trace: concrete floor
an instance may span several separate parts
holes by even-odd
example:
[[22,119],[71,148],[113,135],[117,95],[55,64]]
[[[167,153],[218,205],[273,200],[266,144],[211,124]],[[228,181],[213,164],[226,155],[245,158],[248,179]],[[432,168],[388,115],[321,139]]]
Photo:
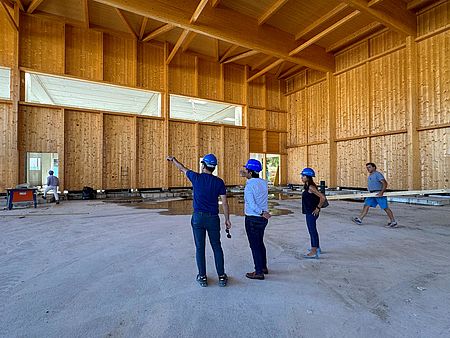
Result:
[[138,208],[94,201],[74,201],[31,209],[0,211],[0,337],[239,337],[255,335],[263,337],[450,337],[450,208],[392,204],[392,208],[402,226],[397,229],[385,229],[386,218],[381,210],[372,210],[363,226],[354,225],[348,220],[362,208],[361,203],[333,202],[322,214],[319,220],[319,230],[324,253],[318,261],[303,260],[302,255],[309,246],[309,238],[298,200],[280,201],[280,208],[290,209],[294,213],[271,218],[266,234],[270,273],[264,281],[247,280],[243,275],[252,269],[252,262],[241,216],[233,216],[232,239],[223,238],[226,268],[231,280],[228,287],[219,289],[213,266],[211,250],[207,250],[210,287],[201,289],[194,281],[196,272],[193,243],[188,215],[160,215],[157,210]]

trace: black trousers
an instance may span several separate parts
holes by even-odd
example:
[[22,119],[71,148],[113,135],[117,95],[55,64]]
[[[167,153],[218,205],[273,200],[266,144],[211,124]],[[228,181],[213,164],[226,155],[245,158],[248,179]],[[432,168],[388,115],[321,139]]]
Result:
[[268,220],[262,217],[254,216],[245,216],[245,226],[254,262],[255,268],[255,272],[258,274],[263,274],[262,270],[267,267],[267,262],[266,249],[264,243],[264,232],[266,227],[268,223]]

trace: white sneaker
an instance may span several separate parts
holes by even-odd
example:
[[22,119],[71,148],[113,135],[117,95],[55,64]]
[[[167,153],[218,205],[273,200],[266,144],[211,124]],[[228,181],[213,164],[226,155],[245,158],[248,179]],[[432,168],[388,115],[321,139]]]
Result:
[[386,227],[395,228],[399,225],[398,224],[395,220],[390,222],[389,222]]
[[362,220],[358,217],[353,217],[352,220],[353,222],[359,225],[362,225]]

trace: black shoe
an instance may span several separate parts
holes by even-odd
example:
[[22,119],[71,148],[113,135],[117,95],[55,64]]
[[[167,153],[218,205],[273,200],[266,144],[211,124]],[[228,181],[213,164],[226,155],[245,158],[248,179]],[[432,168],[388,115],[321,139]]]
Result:
[[258,274],[255,272],[250,272],[252,273],[247,273],[246,276],[247,278],[251,279],[264,280],[265,278],[264,274]]
[[263,268],[262,270],[263,274],[269,274],[268,268]]
[[228,281],[228,277],[225,273],[224,275],[219,276],[219,286],[224,287],[227,285]]
[[42,196],[42,197],[45,201],[46,197],[46,196]]
[[60,200],[56,201],[56,205],[57,204],[61,203],[58,201]]
[[203,276],[197,275],[197,278],[196,279],[199,284],[201,287],[205,287],[208,286],[207,280],[207,276]]

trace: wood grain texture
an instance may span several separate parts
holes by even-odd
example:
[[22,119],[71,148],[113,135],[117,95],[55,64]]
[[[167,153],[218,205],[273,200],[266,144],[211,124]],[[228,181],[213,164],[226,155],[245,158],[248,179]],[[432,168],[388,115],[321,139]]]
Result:
[[288,114],[284,112],[274,111],[267,111],[267,128],[268,130],[277,131],[282,131],[286,132],[287,130],[287,120]]
[[266,152],[270,154],[278,154],[281,152],[280,133],[276,132],[268,131],[266,133]]
[[450,30],[427,39],[418,43],[418,81],[419,119],[419,123],[421,127],[437,125],[450,122],[450,56]]
[[[265,78],[266,77],[262,76],[258,78],[249,83],[248,84],[248,103],[250,107],[265,108],[266,104],[265,91],[266,93],[265,86]],[[254,75],[252,72],[249,76]]]
[[65,33],[64,23],[39,18],[34,16],[26,15],[21,15],[20,19],[19,50],[20,57],[19,58],[21,66],[33,69],[39,71],[57,74],[64,74],[64,65]]
[[440,129],[424,131],[419,132],[420,152],[420,167],[422,175],[422,189],[450,188],[450,128],[442,128]]
[[366,60],[369,56],[369,46],[368,41],[363,41],[365,42],[358,43],[342,52],[338,53],[335,57],[336,67],[336,71],[340,71],[352,66],[362,61]]
[[370,53],[369,57],[375,56],[394,48],[399,46],[405,43],[405,37],[401,35],[401,34],[391,30],[389,30],[379,34],[375,35],[374,37],[369,39],[369,47]]
[[224,142],[224,149],[225,167],[224,180],[226,185],[238,185],[245,184],[243,178],[239,176],[239,171],[248,159],[249,155],[247,151],[245,139],[245,129],[229,127],[225,127]]
[[249,122],[249,128],[258,128],[265,129],[266,127],[266,114],[264,109],[262,109],[248,108]]
[[58,108],[38,107],[26,106],[20,105],[18,117],[18,138],[19,160],[19,178],[20,182],[25,182],[25,170],[26,152],[58,153],[60,173],[59,175],[60,183],[60,189],[64,189],[64,114],[63,109]]
[[137,188],[143,189],[146,188],[156,188],[161,187],[164,177],[166,173],[165,169],[166,153],[164,149],[164,132],[163,121],[141,118],[137,118],[137,161],[136,165],[137,169]]
[[437,6],[433,7],[427,11],[420,13],[417,17],[417,35],[420,36],[433,32],[441,28],[450,23],[450,5],[449,1],[446,1]]
[[89,186],[95,189],[102,189],[102,177],[103,155],[102,151],[103,143],[103,118],[101,113],[95,113],[70,110],[66,110],[64,118],[65,165],[64,167],[65,179],[65,188],[68,190],[82,190],[84,186]]
[[159,91],[164,91],[164,52],[163,48],[147,43],[138,43],[138,56],[137,85],[142,88]]
[[408,189],[408,181],[406,173],[407,171],[407,136],[406,133],[403,134],[388,135],[384,136],[371,138],[371,161],[377,165],[377,169],[383,173],[389,185],[389,189]]
[[302,184],[301,179],[300,173],[303,168],[307,167],[307,146],[303,147],[289,148],[287,151],[288,154],[287,159],[287,180],[288,184]]
[[366,64],[336,76],[336,126],[337,138],[342,138],[351,136],[364,135],[368,133],[369,108],[367,96],[368,94],[368,79],[367,77]]
[[[187,167],[197,172],[199,171],[199,162],[200,158],[197,149],[197,143],[196,139],[197,137],[195,124],[190,123],[176,122],[169,122],[169,154],[175,157]],[[172,165],[169,165],[169,187],[190,187],[191,185],[186,176]]]
[[354,140],[337,142],[337,185],[343,187],[367,187],[367,172],[365,165],[367,162],[367,157],[368,151],[366,139],[358,139]]
[[17,167],[18,169],[18,149],[17,120],[17,115],[13,110],[13,104],[0,103],[0,132],[0,157],[0,192],[5,192],[5,189],[15,187],[18,182]]
[[288,106],[289,126],[289,140],[288,145],[293,146],[306,143],[308,134],[307,133],[307,117],[308,111],[307,98],[307,90],[303,89],[289,96]]
[[329,183],[330,172],[329,174],[329,153],[327,144],[321,144],[315,145],[308,146],[308,166],[314,169],[316,173],[315,181],[319,183],[322,179]]
[[207,154],[212,153],[218,158],[218,165],[216,170],[219,177],[222,177],[224,173],[224,150],[223,145],[224,141],[221,134],[222,126],[199,125],[199,158]]
[[266,74],[266,108],[270,110],[282,110],[281,99],[282,96],[281,91],[281,82],[274,76],[270,74]]
[[221,72],[219,63],[206,60],[199,58],[198,61],[198,95],[201,97],[214,100],[223,100],[223,94],[221,91]]
[[373,61],[369,63],[370,86],[371,133],[376,133],[389,131],[402,130],[406,128],[407,90],[407,83],[406,54],[404,49],[398,51]]
[[103,80],[103,37],[101,32],[91,30],[83,28],[68,26],[65,27],[65,73],[71,75],[92,80]]
[[190,96],[196,96],[197,92],[196,83],[196,59],[194,56],[180,53],[177,53],[170,63],[169,68],[169,89],[171,93]]
[[243,66],[236,65],[232,64],[225,64],[224,67],[224,100],[228,102],[240,104],[245,104],[244,99],[244,86],[246,86],[245,71]]
[[105,189],[126,189],[135,187],[136,161],[136,121],[135,117],[104,114],[103,129],[103,185]]
[[328,131],[328,110],[327,112],[328,104],[328,85],[326,81],[308,87],[307,91],[308,111],[307,119],[308,127],[308,142],[313,142],[324,141],[327,139]]
[[0,33],[1,31],[0,38],[0,66],[10,67],[11,68],[15,66],[15,30],[11,26],[7,19],[6,14],[3,9],[0,8]]
[[249,132],[249,141],[250,153],[264,153],[265,151],[265,134],[263,130],[256,130],[250,129]]
[[135,39],[131,39],[105,33],[103,35],[103,52],[104,50],[103,62],[104,80],[116,84],[134,87],[136,87],[137,83],[137,43]]

